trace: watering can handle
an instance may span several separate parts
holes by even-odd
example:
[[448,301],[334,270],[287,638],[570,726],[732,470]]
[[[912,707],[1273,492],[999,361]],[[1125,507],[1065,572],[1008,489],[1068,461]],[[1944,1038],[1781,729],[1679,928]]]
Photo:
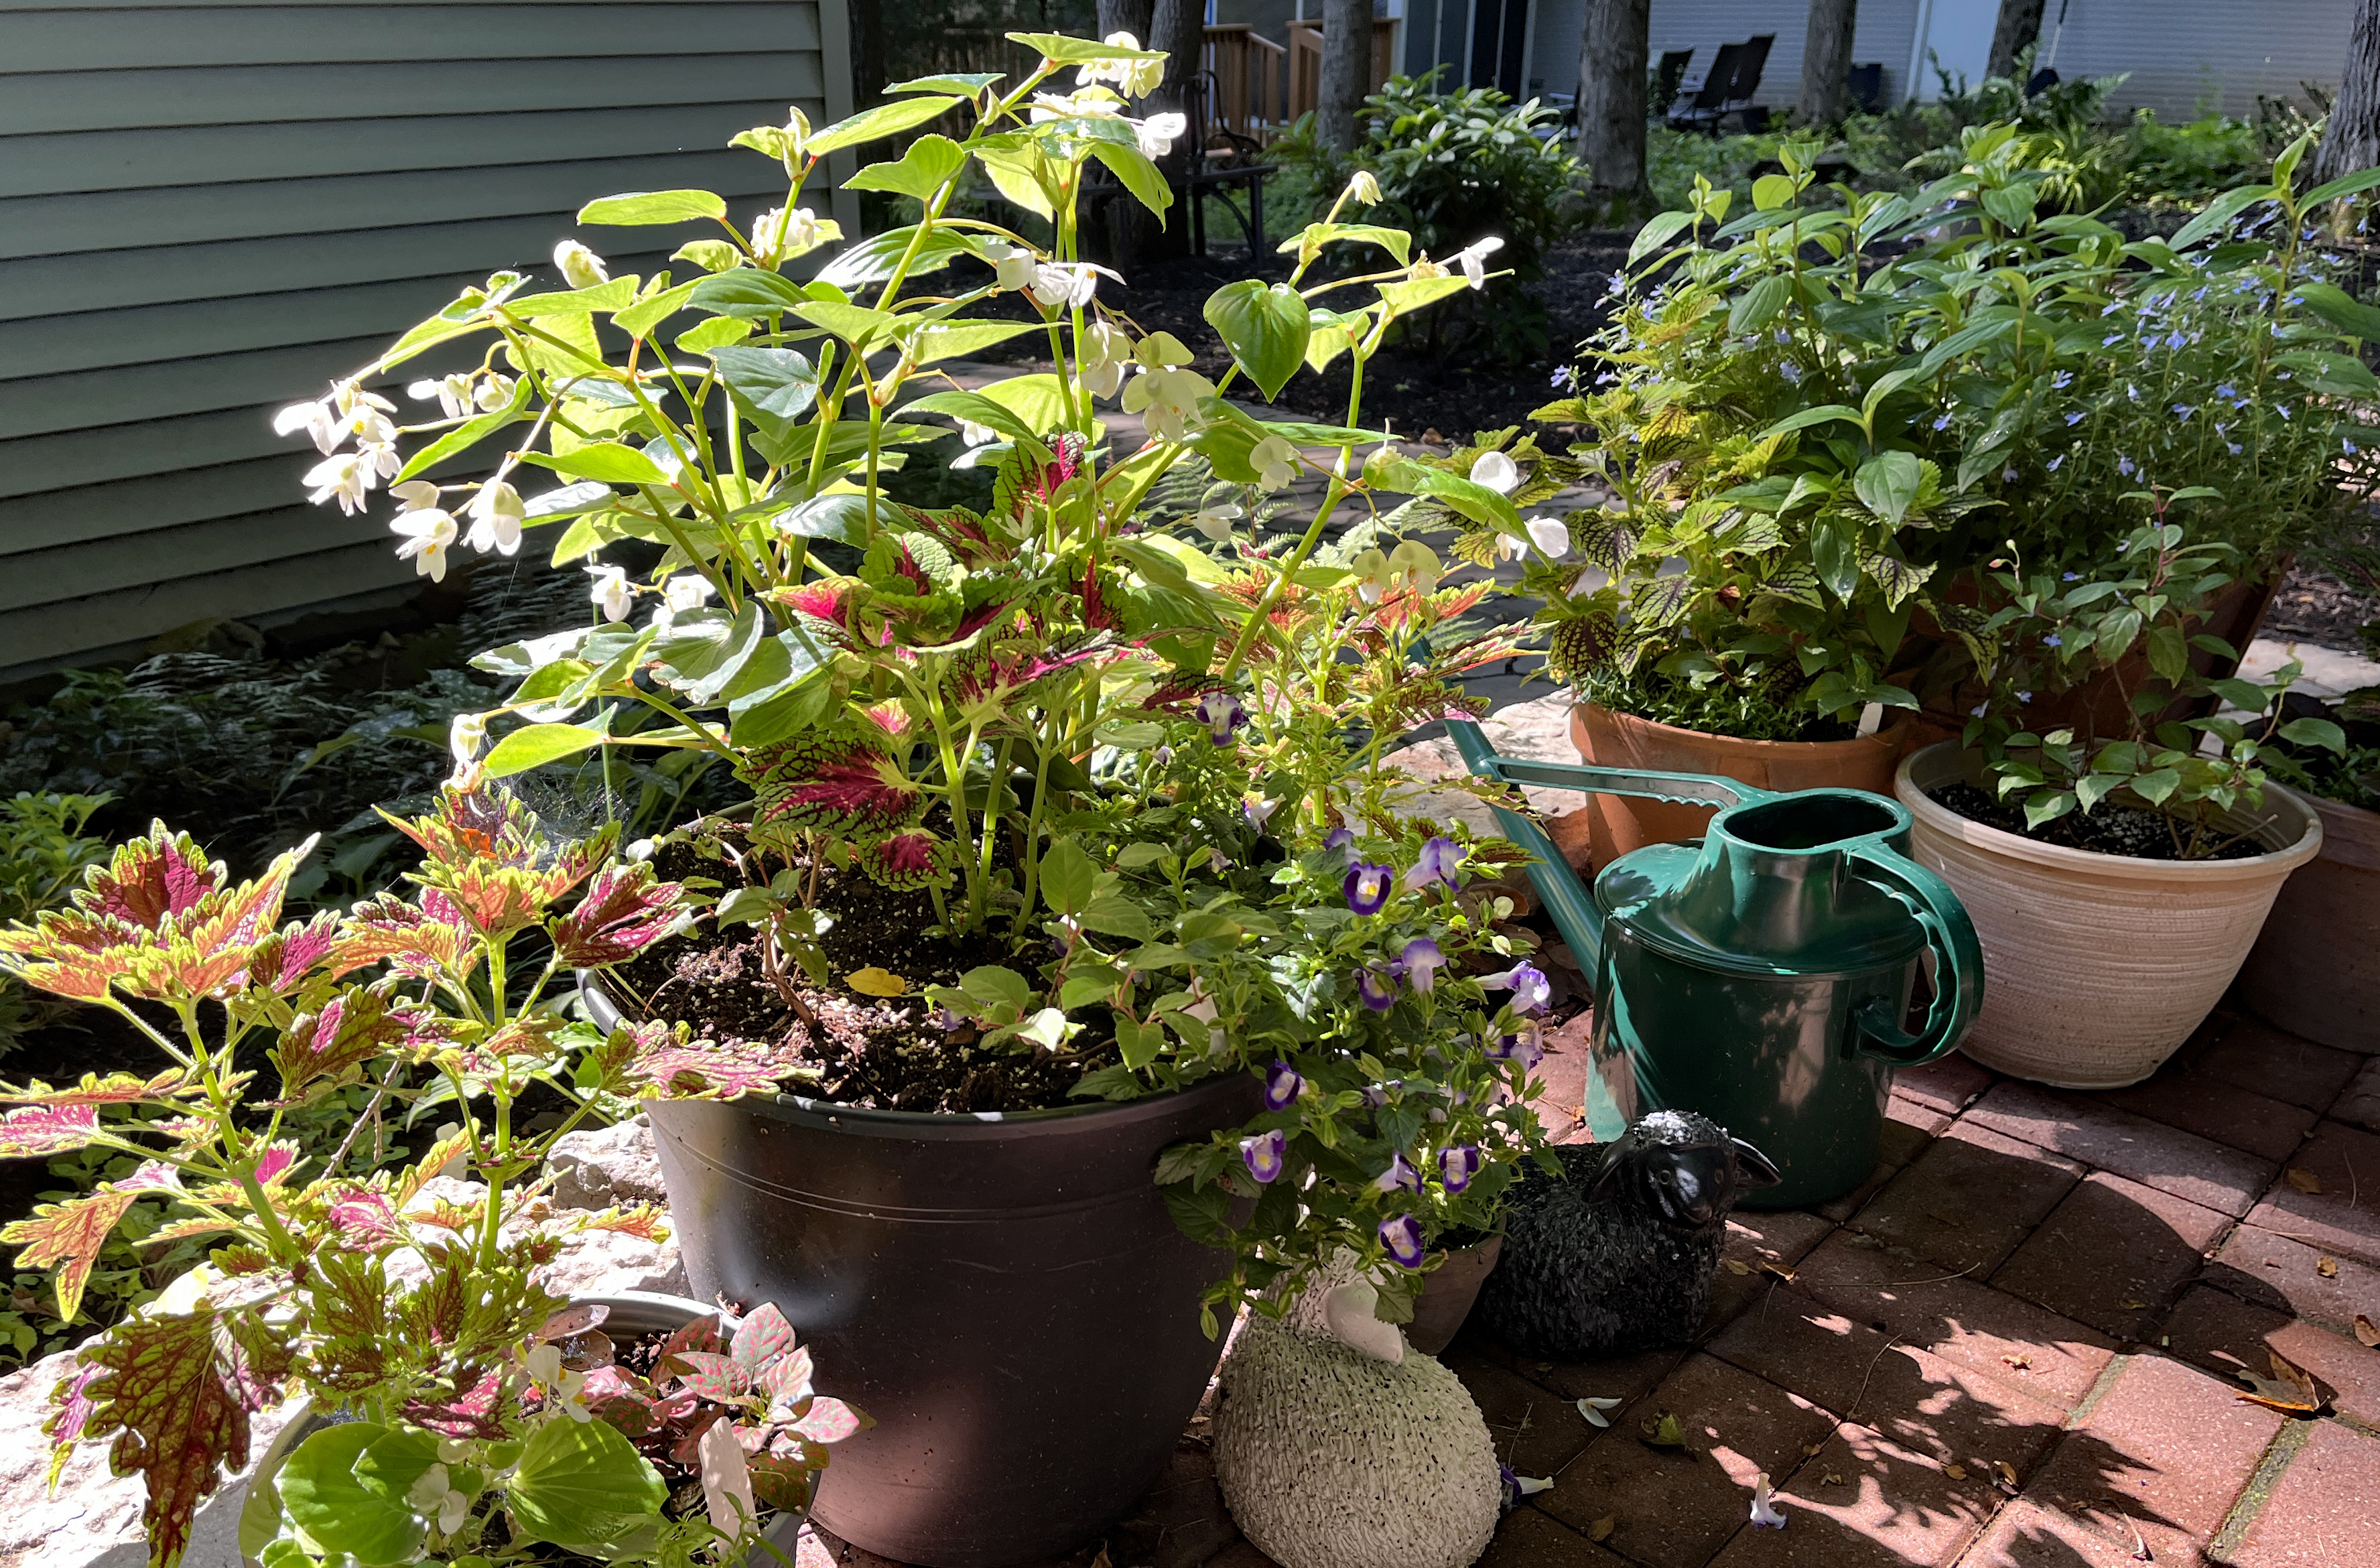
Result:
[[1961,1040],[1980,1007],[1985,981],[1983,956],[1972,922],[1954,893],[1938,876],[1908,857],[1877,843],[1855,847],[1852,857],[1856,872],[1904,905],[1924,929],[1929,948],[1935,954],[1934,995],[1922,1033],[1913,1035],[1900,1027],[1890,1002],[1874,998],[1860,1014],[1860,1051],[1897,1066],[1918,1066],[1946,1054]]

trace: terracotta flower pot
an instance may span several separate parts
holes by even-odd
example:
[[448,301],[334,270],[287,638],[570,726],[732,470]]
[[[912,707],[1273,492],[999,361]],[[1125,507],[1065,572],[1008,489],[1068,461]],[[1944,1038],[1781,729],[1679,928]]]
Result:
[[1414,1319],[1405,1328],[1406,1338],[1415,1350],[1436,1356],[1451,1343],[1465,1321],[1487,1278],[1500,1258],[1503,1238],[1500,1233],[1449,1253],[1446,1262],[1428,1274],[1415,1305]]
[[2240,977],[2240,996],[2254,1012],[2285,1030],[2322,1044],[2368,1054],[2380,1054],[2380,812],[2310,796],[2306,797],[2324,825],[2321,853],[2285,883]]
[[[1776,791],[1846,786],[1888,795],[1903,743],[1903,730],[1891,724],[1873,735],[1831,742],[1755,742],[1671,726],[1582,702],[1572,710],[1572,736],[1584,762],[1603,766],[1721,775]],[[1586,798],[1589,848],[1597,867],[1649,844],[1700,838],[1716,813],[1713,808],[1596,794]]]
[[1988,978],[1984,1003],[1961,1049],[1990,1068],[2061,1088],[2096,1089],[2127,1086],[2149,1076],[2197,1028],[2238,973],[2285,880],[2321,849],[2324,829],[2313,808],[2290,791],[2269,784],[2261,809],[2228,813],[2219,820],[2235,832],[2251,828],[2269,853],[2234,859],[2161,862],[2042,844],[1968,820],[1932,800],[1928,791],[1955,782],[1981,783],[1983,758],[1950,742],[1914,752],[1899,766],[1893,791],[1913,817],[1910,855],[1949,882],[1975,925]]

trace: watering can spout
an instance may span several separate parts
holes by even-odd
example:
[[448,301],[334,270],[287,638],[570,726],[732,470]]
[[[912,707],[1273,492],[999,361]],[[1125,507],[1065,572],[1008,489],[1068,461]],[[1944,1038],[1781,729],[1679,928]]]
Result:
[[[1597,973],[1600,961],[1605,915],[1561,853],[1536,823],[1517,812],[1500,806],[1490,808],[1509,840],[1533,857],[1527,871],[1532,886],[1586,974]],[[1507,760],[1496,756],[1475,722],[1450,721],[1446,727],[1467,768],[1477,777],[1503,783]]]

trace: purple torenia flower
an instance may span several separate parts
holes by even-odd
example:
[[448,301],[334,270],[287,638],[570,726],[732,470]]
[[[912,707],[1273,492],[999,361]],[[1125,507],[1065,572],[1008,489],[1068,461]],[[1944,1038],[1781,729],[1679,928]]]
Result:
[[1462,885],[1457,868],[1463,853],[1462,846],[1452,840],[1445,837],[1432,837],[1424,845],[1415,866],[1405,876],[1403,885],[1409,889],[1418,889],[1435,882],[1443,884],[1451,890],[1459,891]]
[[1526,1070],[1534,1069],[1543,1059],[1543,1051],[1540,1027],[1534,1019],[1524,1020],[1520,1029],[1514,1033],[1502,1036],[1488,1047],[1486,1052],[1489,1057],[1500,1060],[1519,1060]]
[[1392,1259],[1408,1270],[1418,1270],[1426,1260],[1423,1231],[1419,1222],[1408,1213],[1381,1222],[1378,1230],[1380,1239]]
[[1304,1078],[1285,1062],[1276,1061],[1267,1071],[1263,1102],[1269,1110],[1279,1111],[1286,1108],[1298,1099],[1305,1086]]
[[1357,971],[1357,991],[1364,1006],[1375,1011],[1387,1011],[1394,1004],[1394,978],[1377,966],[1366,966]]
[[1546,976],[1533,965],[1524,961],[1507,971],[1480,978],[1484,986],[1512,991],[1512,1006],[1524,1014],[1540,1012],[1550,1003],[1550,985]]
[[1399,1151],[1393,1153],[1388,1167],[1369,1184],[1373,1190],[1384,1193],[1393,1192],[1401,1188],[1417,1193],[1423,1189],[1421,1173]]
[[1465,1189],[1483,1163],[1482,1152],[1475,1146],[1465,1145],[1441,1149],[1438,1161],[1444,1188],[1449,1195],[1458,1194]]
[[1257,1182],[1269,1184],[1281,1175],[1285,1168],[1287,1136],[1284,1131],[1277,1129],[1241,1139],[1240,1146],[1241,1156],[1249,1173]]
[[1281,803],[1278,800],[1250,796],[1244,797],[1243,806],[1244,815],[1250,828],[1261,835],[1265,832],[1270,817]]
[[1236,730],[1246,725],[1248,719],[1245,708],[1236,696],[1230,692],[1219,689],[1205,693],[1194,710],[1194,716],[1208,726],[1214,743],[1219,746],[1232,744]]
[[1405,978],[1409,979],[1417,992],[1427,995],[1433,991],[1435,971],[1448,963],[1435,942],[1425,938],[1414,940],[1404,947],[1398,962]]
[[1324,852],[1338,852],[1345,854],[1352,859],[1355,835],[1352,830],[1342,826],[1333,830],[1326,838],[1323,845]]
[[1353,911],[1360,915],[1375,914],[1383,906],[1394,883],[1395,872],[1391,866],[1359,861],[1350,867],[1342,884],[1347,903]]

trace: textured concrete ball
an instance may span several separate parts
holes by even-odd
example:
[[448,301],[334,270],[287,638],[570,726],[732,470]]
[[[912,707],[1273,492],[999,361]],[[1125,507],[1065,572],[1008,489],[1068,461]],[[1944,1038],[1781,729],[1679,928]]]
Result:
[[1393,1366],[1348,1346],[1258,1316],[1247,1323],[1223,1369],[1214,1424],[1215,1468],[1226,1504],[1247,1539],[1284,1568],[1466,1568],[1485,1551],[1500,1515],[1500,1484],[1492,1440],[1475,1403],[1454,1374],[1433,1357],[1409,1351]]

